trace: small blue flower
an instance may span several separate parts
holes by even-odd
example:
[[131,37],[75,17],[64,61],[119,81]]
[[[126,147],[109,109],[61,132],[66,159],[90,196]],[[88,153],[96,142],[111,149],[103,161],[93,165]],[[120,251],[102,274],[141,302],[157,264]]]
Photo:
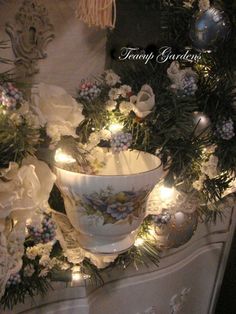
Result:
[[132,135],[129,133],[118,132],[118,133],[112,135],[111,142],[111,147],[113,152],[115,153],[127,150],[131,145],[132,143]]
[[105,202],[101,199],[94,193],[95,194],[88,195],[84,195],[84,199],[85,203],[89,204],[92,207],[99,211],[104,212],[106,209],[106,202]]
[[187,96],[193,96],[195,93],[198,87],[197,86],[196,78],[193,76],[185,75],[182,80],[182,89],[183,93]]
[[108,206],[106,211],[114,218],[117,220],[125,219],[134,209],[133,204],[132,202],[123,203],[117,202]]
[[223,118],[222,120],[217,123],[216,130],[216,135],[217,135],[223,139],[225,140],[229,140],[235,136],[234,127],[234,123],[232,119],[230,117],[229,119]]
[[21,277],[19,273],[15,273],[17,274],[11,274],[6,284],[7,289],[8,288],[12,285],[17,285],[21,283]]

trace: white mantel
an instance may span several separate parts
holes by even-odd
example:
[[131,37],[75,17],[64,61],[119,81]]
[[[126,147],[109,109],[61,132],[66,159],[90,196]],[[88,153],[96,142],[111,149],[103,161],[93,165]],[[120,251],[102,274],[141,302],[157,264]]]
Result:
[[152,265],[148,268],[144,267],[137,270],[130,268],[126,270],[116,270],[107,274],[105,286],[98,288],[87,286],[82,282],[75,286],[67,285],[63,283],[54,283],[55,291],[49,291],[46,298],[36,298],[34,303],[30,298],[25,305],[19,305],[12,311],[1,313],[3,314],[115,314],[213,314],[222,281],[236,222],[236,212],[228,208],[227,215],[223,222],[219,221],[216,225],[200,224],[191,240],[177,249],[167,250],[162,256],[159,269]]

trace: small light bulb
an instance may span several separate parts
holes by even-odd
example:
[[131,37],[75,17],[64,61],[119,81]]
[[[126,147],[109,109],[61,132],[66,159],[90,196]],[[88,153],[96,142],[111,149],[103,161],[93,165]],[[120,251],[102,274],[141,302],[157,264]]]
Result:
[[17,219],[13,219],[13,224],[15,227],[18,222],[18,220]]
[[149,226],[148,234],[153,237],[157,236],[156,235],[155,229],[152,225],[150,228]]
[[26,220],[26,224],[27,226],[32,224],[32,220],[33,219],[29,218]]
[[62,151],[61,148],[60,148],[56,150],[55,156],[54,158],[57,163],[66,163],[68,164],[76,162],[76,160],[71,156]]
[[79,272],[72,272],[72,281],[81,281],[79,280],[83,279],[83,277],[81,273]]
[[145,240],[141,238],[137,238],[135,241],[134,245],[137,247],[141,246],[142,244],[143,246],[144,241]]
[[166,186],[161,186],[159,191],[161,200],[164,201],[166,201],[174,198],[175,194],[175,190],[174,188],[164,187]]
[[120,123],[112,123],[109,127],[109,131],[114,134],[119,132],[123,129],[123,125]]

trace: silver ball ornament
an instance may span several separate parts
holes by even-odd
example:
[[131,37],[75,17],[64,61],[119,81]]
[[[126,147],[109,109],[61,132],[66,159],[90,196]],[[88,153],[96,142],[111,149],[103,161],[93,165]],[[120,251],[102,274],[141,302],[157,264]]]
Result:
[[201,133],[203,137],[204,136],[208,135],[208,134],[210,130],[211,122],[208,116],[206,115],[202,112],[195,112],[194,111],[193,116],[194,132],[197,137],[198,136],[199,136]]
[[190,37],[195,47],[200,50],[209,50],[213,49],[217,46],[225,41],[229,35],[231,28],[229,19],[225,13],[213,7],[211,7],[205,11],[200,11],[194,19],[191,25],[190,32]]
[[191,213],[178,212],[172,215],[168,223],[161,226],[156,225],[155,230],[158,240],[160,246],[166,248],[176,248],[184,244],[189,241],[192,237],[197,228],[198,222],[198,214],[195,210],[195,212]]

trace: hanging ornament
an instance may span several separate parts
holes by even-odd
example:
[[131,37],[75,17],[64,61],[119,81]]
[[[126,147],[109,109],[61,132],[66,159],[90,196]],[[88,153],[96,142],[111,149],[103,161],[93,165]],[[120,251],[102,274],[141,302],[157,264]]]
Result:
[[202,112],[194,112],[193,115],[193,121],[195,129],[194,130],[195,135],[197,136],[201,134],[205,135],[209,133],[211,122],[207,115],[206,115]]
[[[171,215],[171,218],[166,221],[166,223],[161,224],[157,223],[155,229],[159,245],[166,248],[176,248],[184,244],[189,241],[192,237],[197,227],[198,223],[198,214],[196,210],[192,213],[188,213],[178,212]],[[166,212],[165,215],[166,217]]]
[[77,0],[77,4],[78,2],[76,13],[78,18],[90,26],[97,26],[103,28],[113,28],[115,27],[116,17],[116,0]]
[[227,16],[224,12],[217,9],[213,7],[209,7],[208,9],[204,10],[200,10],[200,12],[196,15],[191,24],[190,33],[190,37],[195,47],[200,50],[210,50],[222,43],[226,40],[230,32],[231,27],[230,26],[230,22]]

